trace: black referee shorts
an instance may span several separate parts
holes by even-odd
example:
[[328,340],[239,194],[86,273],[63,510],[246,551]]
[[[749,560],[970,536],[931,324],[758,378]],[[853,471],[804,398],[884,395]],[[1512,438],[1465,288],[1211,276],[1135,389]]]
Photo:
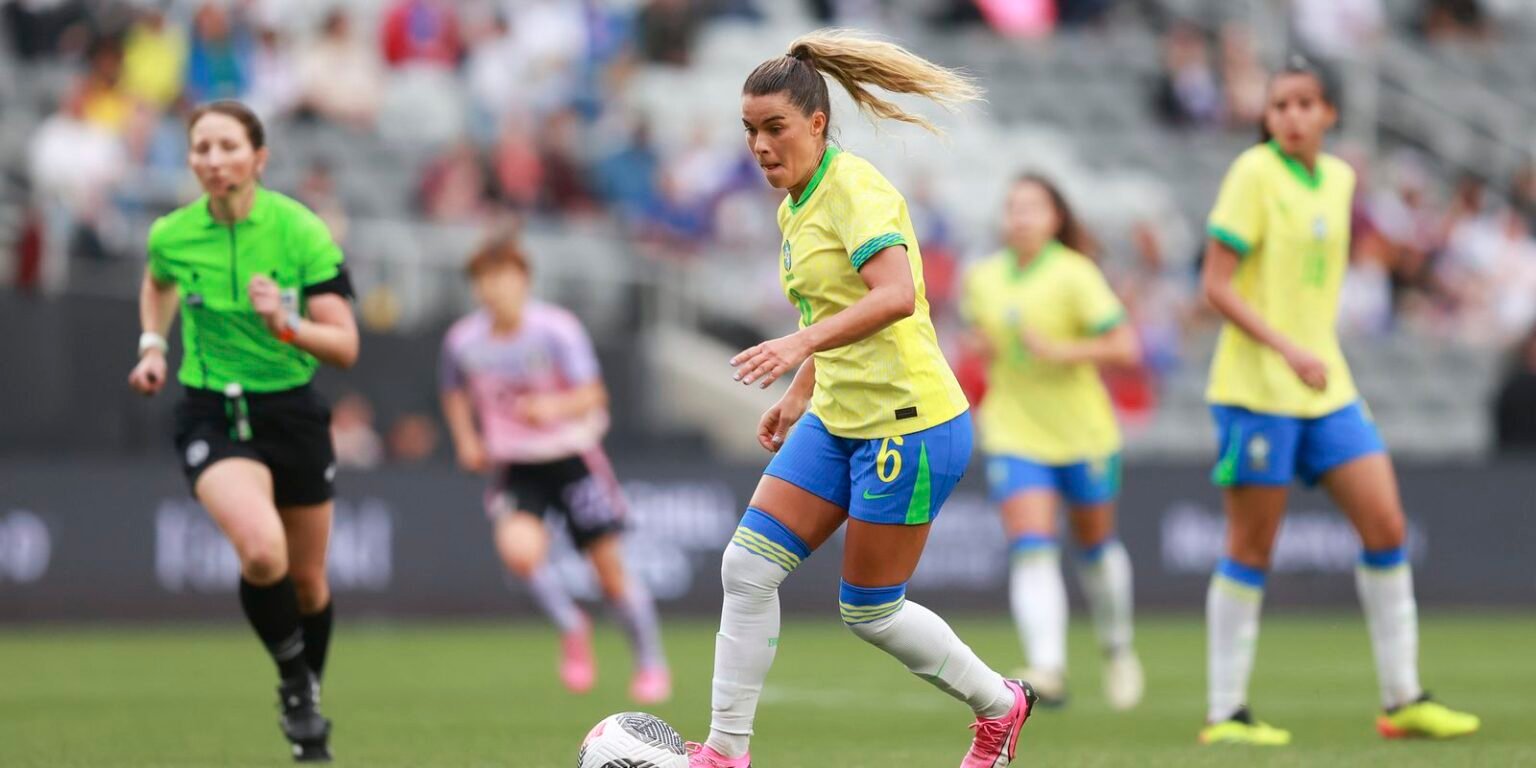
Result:
[[330,432],[330,408],[310,385],[272,393],[245,393],[251,432],[249,440],[238,440],[228,402],[223,393],[189,387],[175,409],[175,442],[188,483],[194,489],[202,472],[224,458],[246,458],[265,464],[273,476],[275,504],[280,507],[318,504],[329,500],[334,496],[335,457]]

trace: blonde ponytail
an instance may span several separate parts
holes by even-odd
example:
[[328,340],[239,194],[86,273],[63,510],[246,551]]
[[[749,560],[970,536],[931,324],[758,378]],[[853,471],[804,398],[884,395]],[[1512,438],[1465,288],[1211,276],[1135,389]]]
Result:
[[790,101],[808,115],[819,109],[831,117],[830,102],[823,75],[837,81],[848,93],[859,109],[873,119],[889,119],[916,125],[935,133],[941,132],[930,121],[874,94],[865,86],[874,86],[889,92],[920,95],[952,111],[960,104],[983,99],[983,90],[968,75],[931,63],[896,44],[849,30],[827,29],[806,34],[792,41],[786,55],[764,62],[749,77],[742,91],[756,96],[788,91]]

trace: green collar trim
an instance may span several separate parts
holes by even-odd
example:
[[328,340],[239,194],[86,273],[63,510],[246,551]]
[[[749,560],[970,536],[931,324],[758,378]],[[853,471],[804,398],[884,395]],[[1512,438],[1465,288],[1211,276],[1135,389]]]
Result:
[[1026,265],[1020,266],[1019,261],[1019,254],[1010,247],[1004,250],[1009,268],[1008,272],[1011,280],[1016,282],[1038,271],[1041,265],[1057,252],[1066,248],[1058,240],[1051,240],[1043,246],[1035,256]]
[[790,199],[789,208],[792,213],[798,212],[810,198],[819,185],[834,159],[841,151],[837,146],[828,144],[825,149],[818,167],[798,200]]
[[[258,184],[255,188],[253,198],[252,207],[246,218],[235,224],[257,224],[264,220],[270,208],[272,193]],[[209,196],[205,194],[196,201],[195,206],[202,214],[204,226],[210,228],[227,226],[215,218],[211,211]]]
[[1276,140],[1271,140],[1268,145],[1282,161],[1290,172],[1304,185],[1311,189],[1317,189],[1322,185],[1321,162],[1317,163],[1315,168],[1309,171],[1302,162],[1286,153],[1280,146]]

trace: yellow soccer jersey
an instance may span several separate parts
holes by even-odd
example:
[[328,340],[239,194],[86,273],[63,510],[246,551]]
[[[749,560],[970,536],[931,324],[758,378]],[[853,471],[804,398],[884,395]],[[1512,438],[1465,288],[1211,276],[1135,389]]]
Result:
[[971,267],[965,275],[961,311],[967,323],[986,337],[995,353],[989,367],[988,390],[977,414],[982,447],[987,454],[1018,456],[1040,463],[1058,465],[1108,458],[1120,449],[1121,438],[1108,395],[1094,364],[1052,364],[1031,357],[1021,340],[1020,329],[1027,328],[1045,338],[1060,341],[1078,340],[1107,332],[1126,320],[1123,307],[1092,260],[1054,241],[1023,268],[1013,250],[1005,250]]
[[1253,339],[1231,324],[1223,326],[1212,366],[1207,396],[1211,403],[1239,406],[1255,411],[1307,418],[1325,415],[1359,399],[1338,340],[1336,326],[1341,286],[1348,262],[1351,206],[1355,183],[1354,171],[1344,162],[1328,154],[1319,155],[1314,174],[1272,142],[1249,149],[1234,162],[1223,183],[1208,222],[1208,233],[1243,257],[1232,279],[1239,295],[1282,335],[1320,358],[1327,367],[1327,389],[1318,393],[1304,385],[1279,354]]
[[925,296],[920,252],[904,198],[869,162],[829,145],[817,170],[798,201],[786,197],[777,214],[783,237],[780,265],[781,286],[799,313],[802,328],[843,311],[869,292],[858,271],[868,259],[887,247],[904,244],[916,291],[915,313],[862,340],[815,354],[815,388],[811,408],[834,436],[863,439],[880,438],[917,432],[951,420],[968,409],[968,403],[940,349]]

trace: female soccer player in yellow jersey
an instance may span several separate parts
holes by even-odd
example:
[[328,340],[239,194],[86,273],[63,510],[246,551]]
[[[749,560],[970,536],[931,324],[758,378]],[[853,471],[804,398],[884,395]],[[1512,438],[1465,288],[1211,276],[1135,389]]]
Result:
[[1058,189],[1043,176],[1020,177],[1008,194],[1005,213],[1006,248],[966,271],[961,311],[971,331],[967,338],[989,359],[988,391],[977,413],[991,499],[999,505],[1010,544],[1010,586],[1012,611],[1031,664],[1027,676],[1046,705],[1065,702],[1067,599],[1059,561],[1056,528],[1057,505],[1065,500],[1074,537],[1080,549],[1079,572],[1105,656],[1104,692],[1114,709],[1128,709],[1139,703],[1143,690],[1143,672],[1132,647],[1132,573],[1125,547],[1115,538],[1114,514],[1120,476],[1120,436],[1110,401],[1096,367],[1135,364],[1140,347],[1122,306],[1090,257],[1092,242]]
[[831,109],[826,76],[842,85],[862,111],[875,117],[933,126],[869,92],[867,86],[923,96],[946,105],[977,99],[980,92],[969,80],[889,43],[843,32],[818,32],[794,40],[786,54],[758,65],[742,88],[742,115],[747,144],[771,186],[788,191],[777,215],[784,237],[778,259],[784,292],[800,316],[798,332],[747,349],[731,360],[741,383],[766,385],[796,370],[790,389],[761,419],[758,438],[774,455],[722,560],[724,601],[715,657],[711,728],[707,743],[689,745],[692,768],[746,768],[756,707],[779,640],[778,585],[840,527],[847,525],[840,597],[841,615],[854,634],[897,658],[910,671],[968,705],[976,715],[974,739],[961,768],[1008,766],[1016,752],[1020,728],[1029,716],[1035,695],[1026,684],[1004,679],[979,659],[936,614],[905,598],[906,584],[916,567],[934,519],[967,465],[973,439],[967,401],[940,350],[925,300],[920,251],[904,199],[870,163],[828,143]]
[[1341,283],[1348,259],[1350,208],[1356,178],[1348,164],[1322,151],[1323,138],[1337,118],[1324,79],[1298,58],[1274,77],[1269,87],[1261,143],[1240,155],[1229,170],[1209,219],[1203,287],[1207,300],[1226,319],[1213,362],[1207,395],[1217,427],[1220,457],[1212,478],[1223,490],[1228,523],[1227,554],[1218,564],[1207,595],[1209,711],[1201,742],[1282,745],[1290,742],[1290,733],[1254,720],[1245,704],[1267,567],[1293,478],[1322,486],[1358,530],[1364,548],[1355,574],[1375,657],[1383,709],[1376,725],[1382,736],[1447,738],[1476,732],[1480,720],[1430,700],[1418,683],[1416,609],[1405,545],[1405,520],[1392,464],[1350,376],[1335,330]]

